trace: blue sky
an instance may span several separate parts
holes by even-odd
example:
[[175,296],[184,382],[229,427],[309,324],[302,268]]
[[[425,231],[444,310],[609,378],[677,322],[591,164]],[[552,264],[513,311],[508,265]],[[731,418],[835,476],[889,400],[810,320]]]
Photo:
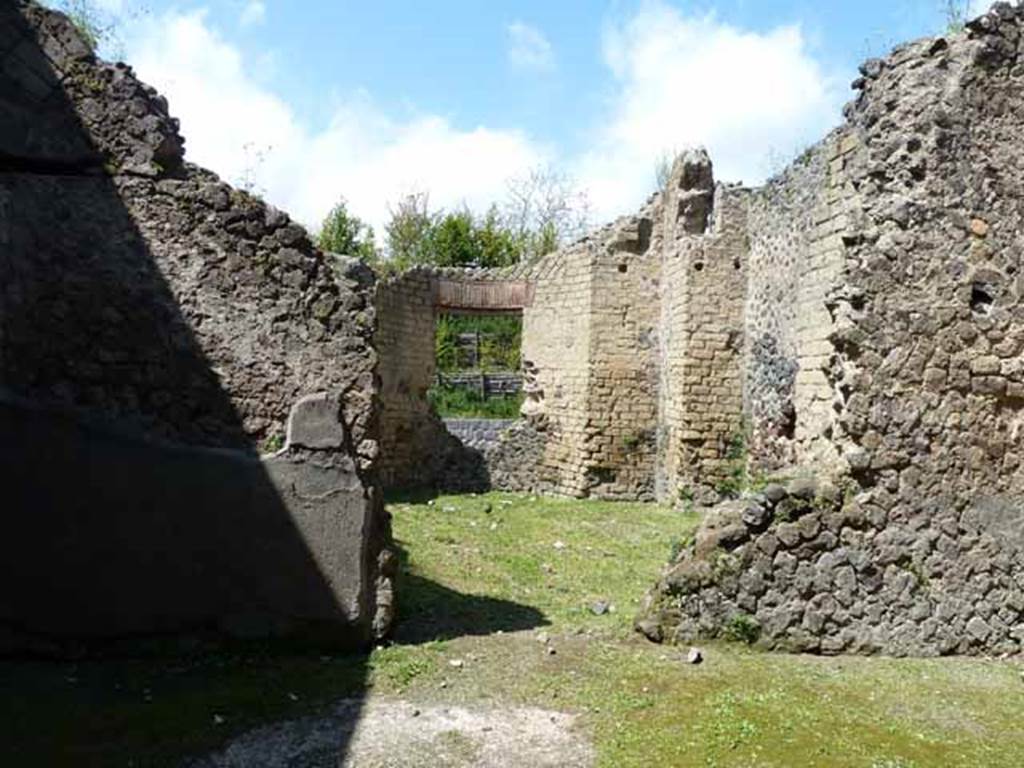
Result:
[[344,196],[353,210],[379,226],[393,202],[409,191],[427,191],[435,205],[482,207],[503,196],[507,179],[547,165],[572,176],[591,199],[596,222],[634,209],[653,188],[653,171],[660,155],[694,144],[707,145],[721,179],[756,183],[837,123],[858,63],[904,40],[943,30],[941,0],[815,2],[811,0],[687,0],[521,1],[171,0],[93,0],[120,18],[118,50],[141,76],[168,96],[172,113],[181,119],[189,157],[234,182],[250,185],[309,225],[315,225],[337,198]]

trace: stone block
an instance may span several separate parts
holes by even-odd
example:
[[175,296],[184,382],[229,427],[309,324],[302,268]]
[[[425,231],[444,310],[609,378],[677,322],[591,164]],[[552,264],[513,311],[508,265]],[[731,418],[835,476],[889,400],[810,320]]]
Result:
[[341,409],[339,399],[327,393],[316,393],[302,398],[291,408],[287,428],[287,446],[321,450],[341,448],[345,443],[345,431],[341,419]]

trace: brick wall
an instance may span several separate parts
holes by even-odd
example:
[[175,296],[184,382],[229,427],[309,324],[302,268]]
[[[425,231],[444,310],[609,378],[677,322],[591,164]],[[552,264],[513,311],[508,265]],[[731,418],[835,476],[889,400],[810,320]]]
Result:
[[826,302],[842,278],[845,249],[842,236],[851,221],[850,200],[853,193],[847,169],[858,144],[850,131],[838,131],[800,157],[788,170],[751,196],[750,212],[750,260],[745,319],[746,342],[745,393],[751,424],[751,452],[762,469],[774,470],[804,461],[836,462],[837,454],[830,440],[834,419],[834,390],[828,376],[834,350],[829,337],[835,327]]
[[444,429],[431,408],[426,396],[436,377],[435,348],[435,278],[429,270],[417,269],[378,284],[376,296],[377,322],[373,341],[379,358],[378,371],[380,382],[380,434],[381,454],[379,464],[381,480],[385,487],[410,487],[433,484],[443,460],[439,446],[444,444]]
[[660,497],[669,500],[707,492],[726,479],[731,469],[730,448],[743,429],[741,376],[742,324],[747,254],[747,193],[737,188],[713,185],[710,160],[702,153],[690,153],[677,164],[669,181],[663,213],[662,297],[661,316],[663,339],[661,346],[662,384],[663,473],[659,481]]
[[552,492],[581,496],[586,490],[584,449],[588,416],[590,373],[590,325],[593,245],[585,241],[544,259],[533,271],[535,290],[533,304],[524,310],[522,360],[526,375],[524,412],[536,423],[541,424],[545,437],[545,447],[538,473],[540,485]]

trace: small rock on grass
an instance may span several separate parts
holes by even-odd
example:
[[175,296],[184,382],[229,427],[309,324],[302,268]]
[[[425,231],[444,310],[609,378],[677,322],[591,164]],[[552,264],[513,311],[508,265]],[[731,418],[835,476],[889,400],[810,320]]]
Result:
[[590,605],[590,610],[594,615],[599,616],[609,613],[610,607],[609,603],[603,600],[599,600]]
[[686,661],[688,664],[695,665],[702,663],[703,659],[703,654],[700,648],[691,647],[688,652],[686,657]]

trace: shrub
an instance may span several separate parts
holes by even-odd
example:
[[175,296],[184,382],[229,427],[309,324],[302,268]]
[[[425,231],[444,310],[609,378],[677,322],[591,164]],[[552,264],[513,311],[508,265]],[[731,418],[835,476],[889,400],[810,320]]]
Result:
[[761,632],[761,627],[758,621],[752,616],[742,613],[737,613],[727,621],[723,630],[723,635],[729,640],[752,645],[759,639]]

